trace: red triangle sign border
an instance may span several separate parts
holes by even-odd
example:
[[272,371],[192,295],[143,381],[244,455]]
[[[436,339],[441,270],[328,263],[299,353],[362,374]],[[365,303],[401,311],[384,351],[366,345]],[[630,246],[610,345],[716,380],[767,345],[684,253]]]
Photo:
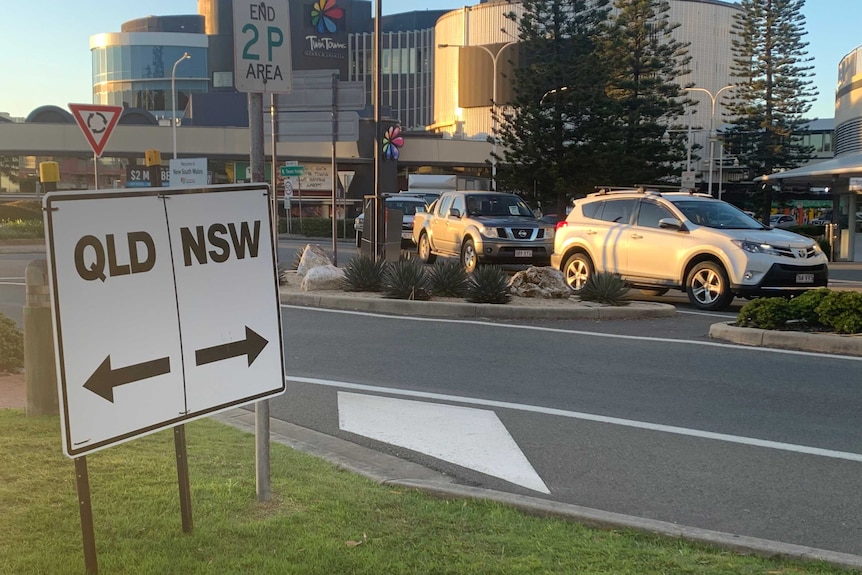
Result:
[[69,108],[97,158],[101,156],[106,144],[123,111],[123,106],[115,106],[92,104],[76,104],[70,103]]

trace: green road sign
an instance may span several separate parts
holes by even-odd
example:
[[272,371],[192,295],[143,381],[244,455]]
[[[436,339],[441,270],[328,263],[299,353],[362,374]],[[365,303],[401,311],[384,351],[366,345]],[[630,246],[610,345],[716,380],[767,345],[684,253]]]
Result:
[[286,177],[292,177],[303,176],[304,172],[304,167],[299,165],[293,166],[280,166],[280,172],[281,176]]

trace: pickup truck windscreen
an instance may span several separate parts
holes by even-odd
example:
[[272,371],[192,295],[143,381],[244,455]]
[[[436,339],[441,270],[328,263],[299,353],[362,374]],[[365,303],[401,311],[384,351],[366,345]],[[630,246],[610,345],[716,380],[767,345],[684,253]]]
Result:
[[472,194],[467,196],[466,200],[468,216],[478,216],[509,217],[514,216],[527,217],[535,219],[535,216],[531,209],[519,198],[513,195]]

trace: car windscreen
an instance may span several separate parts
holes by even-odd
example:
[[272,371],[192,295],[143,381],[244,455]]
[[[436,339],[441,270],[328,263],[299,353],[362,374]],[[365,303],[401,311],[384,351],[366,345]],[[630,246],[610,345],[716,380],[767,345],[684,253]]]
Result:
[[732,205],[722,201],[680,200],[676,200],[672,203],[680,210],[691,223],[702,226],[723,229],[765,229],[762,224]]
[[514,195],[480,194],[471,194],[466,197],[467,213],[470,216],[488,216],[507,217],[512,216],[527,217],[535,219],[535,215],[529,207],[519,197]]
[[386,201],[386,207],[390,209],[395,209],[401,211],[405,215],[415,215],[417,211],[424,212],[426,207],[424,202],[420,201],[416,202],[396,200],[396,201]]

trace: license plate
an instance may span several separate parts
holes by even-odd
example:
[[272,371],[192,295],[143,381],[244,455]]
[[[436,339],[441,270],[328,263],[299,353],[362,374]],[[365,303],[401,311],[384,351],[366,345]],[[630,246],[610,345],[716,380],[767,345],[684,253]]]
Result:
[[805,284],[814,283],[814,274],[810,273],[797,273],[796,276],[796,283],[801,284]]
[[532,250],[515,250],[514,254],[516,258],[517,257],[532,257]]

